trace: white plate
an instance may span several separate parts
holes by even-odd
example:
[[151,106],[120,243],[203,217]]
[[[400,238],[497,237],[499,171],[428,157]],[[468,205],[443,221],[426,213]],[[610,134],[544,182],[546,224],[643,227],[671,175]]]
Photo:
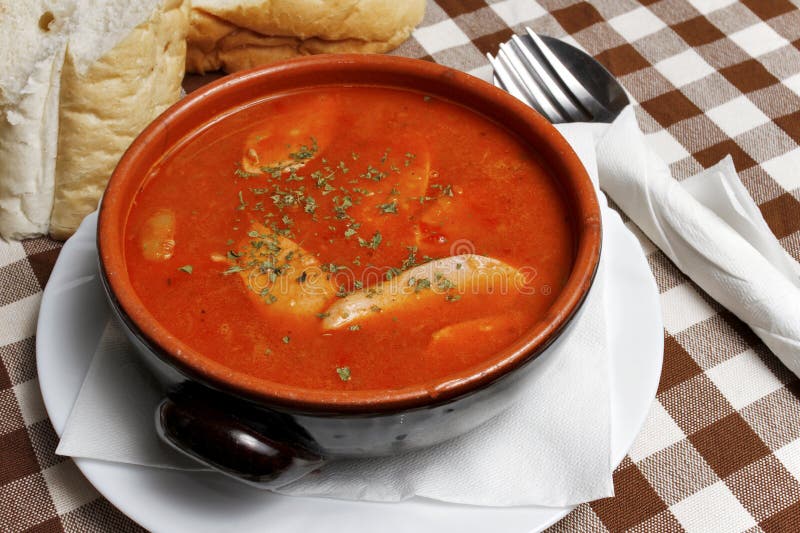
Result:
[[[401,503],[389,504],[284,496],[256,489],[211,472],[185,472],[75,458],[78,467],[101,494],[128,516],[151,531],[190,532],[233,530],[240,532],[271,531],[311,533],[317,531],[379,532],[436,531],[484,532],[488,531],[525,532],[542,530],[567,514],[572,508],[523,507],[511,508],[469,507],[416,498]],[[611,359],[612,459],[617,465],[630,448],[647,415],[658,386],[663,354],[663,333],[657,289],[638,241],[624,226],[616,213],[606,210],[603,223],[609,238],[604,253],[607,266],[607,302]],[[95,242],[96,216],[89,215],[75,235],[64,245],[43,296],[37,331],[37,364],[44,401],[55,431],[61,435],[110,313],[98,278]]]

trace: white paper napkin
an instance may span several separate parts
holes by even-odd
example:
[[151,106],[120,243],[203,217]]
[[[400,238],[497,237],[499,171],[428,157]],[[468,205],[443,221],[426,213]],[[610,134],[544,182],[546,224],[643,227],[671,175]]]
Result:
[[739,179],[729,156],[713,167],[682,182],[673,180],[667,166],[648,148],[636,122],[633,111],[630,107],[608,128],[596,128],[598,169],[601,187],[665,254],[691,279],[710,295],[747,324],[793,373],[800,375],[800,265],[786,253],[770,230],[757,206]]
[[[602,270],[587,301],[583,315],[556,352],[539,363],[539,379],[511,409],[467,435],[424,450],[388,458],[332,461],[317,472],[280,489],[281,493],[379,501],[397,501],[416,496],[457,503],[493,506],[537,505],[564,506],[613,495],[610,456],[610,421],[609,360],[606,332],[603,275]],[[198,468],[158,441],[154,429],[154,411],[162,395],[155,381],[140,367],[136,357],[115,324],[109,324],[68,421],[57,454],[168,468]],[[569,137],[590,172],[596,176],[594,141],[588,128],[571,132]]]

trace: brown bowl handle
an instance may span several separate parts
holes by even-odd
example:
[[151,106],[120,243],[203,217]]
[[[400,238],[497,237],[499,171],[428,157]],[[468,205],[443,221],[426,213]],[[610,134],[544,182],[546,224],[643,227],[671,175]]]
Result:
[[199,386],[189,385],[172,392],[160,403],[156,411],[156,426],[160,437],[175,449],[221,472],[262,488],[277,488],[296,480],[322,465],[326,460],[316,449],[313,442],[289,416],[253,407],[244,402]]

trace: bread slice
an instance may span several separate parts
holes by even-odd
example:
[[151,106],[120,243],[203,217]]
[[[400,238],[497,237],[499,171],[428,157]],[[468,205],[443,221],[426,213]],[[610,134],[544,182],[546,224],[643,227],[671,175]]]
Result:
[[0,0],[0,92],[0,237],[7,239],[19,239],[40,235],[47,230],[53,199],[58,109],[58,89],[67,36],[66,29],[71,11],[46,0]]
[[221,69],[231,72],[295,56],[320,53],[383,53],[395,48],[406,39],[423,17],[425,6],[424,0],[222,0],[193,0],[187,56],[186,71],[199,73]]
[[94,209],[118,160],[136,136],[156,117],[179,98],[184,69],[189,9],[189,0],[153,0],[134,2],[100,2],[96,0],[80,0],[80,12],[92,14],[78,22],[78,30],[70,38],[61,80],[58,152],[55,173],[55,194],[50,225],[50,235],[57,239],[64,239],[73,233],[83,218]]

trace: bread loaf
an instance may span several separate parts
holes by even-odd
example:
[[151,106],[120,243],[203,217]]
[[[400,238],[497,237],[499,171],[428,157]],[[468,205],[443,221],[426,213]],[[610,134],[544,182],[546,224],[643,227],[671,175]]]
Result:
[[128,2],[121,0],[0,0],[0,237],[18,239],[49,233],[56,238],[69,237],[86,214],[94,210],[111,172],[125,149],[141,130],[164,109],[179,98],[185,60],[185,40],[188,29],[189,0],[143,0]]
[[70,42],[61,79],[58,148],[55,172],[55,193],[50,222],[50,235],[57,239],[64,239],[73,233],[83,218],[95,209],[109,178],[121,156],[137,135],[160,113],[179,98],[184,66],[189,9],[188,0],[163,0],[160,5],[108,52],[95,60],[87,61],[81,49],[94,50],[90,41],[105,38],[103,31],[81,37],[82,43],[74,48]]
[[47,230],[53,198],[54,174],[58,111],[58,89],[67,36],[65,29],[70,13],[45,0],[0,0],[0,19],[2,23],[0,34],[0,237],[19,239],[43,234]]
[[423,17],[425,6],[425,0],[193,0],[186,64],[187,71],[200,73],[221,69],[231,72],[299,55],[322,53],[383,53],[395,48],[406,39]]

